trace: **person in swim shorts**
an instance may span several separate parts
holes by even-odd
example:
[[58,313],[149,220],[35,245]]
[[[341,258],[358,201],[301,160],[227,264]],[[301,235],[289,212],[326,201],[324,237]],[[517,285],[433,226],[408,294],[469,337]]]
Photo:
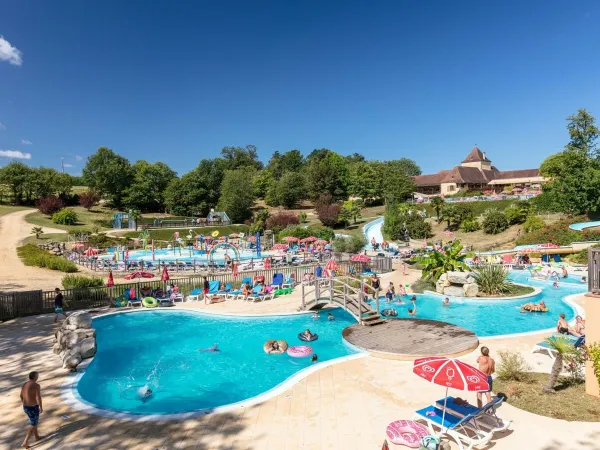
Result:
[[487,403],[491,402],[492,381],[492,375],[495,371],[495,363],[494,359],[489,356],[489,349],[484,346],[481,349],[481,356],[478,357],[476,362],[479,364],[479,368],[483,373],[487,375],[487,381],[489,385],[489,389],[485,391],[477,392],[477,399],[478,407],[482,409],[483,403],[482,405],[483,394],[486,394]]
[[55,315],[54,322],[55,324],[58,320],[59,314],[61,314],[66,318],[67,316],[63,309],[63,303],[64,297],[59,288],[56,288],[55,291],[56,295],[55,296],[54,307]]
[[29,443],[32,433],[37,441],[41,439],[38,433],[39,416],[43,411],[41,392],[40,386],[37,382],[39,376],[38,372],[34,371],[29,373],[28,380],[22,387],[20,397],[23,407],[24,412],[28,417],[30,425],[25,438],[22,444],[22,448],[30,448]]
[[557,329],[558,333],[567,335],[570,334],[570,330],[568,324],[565,319],[565,317],[566,317],[564,313],[560,313],[559,319],[557,323]]

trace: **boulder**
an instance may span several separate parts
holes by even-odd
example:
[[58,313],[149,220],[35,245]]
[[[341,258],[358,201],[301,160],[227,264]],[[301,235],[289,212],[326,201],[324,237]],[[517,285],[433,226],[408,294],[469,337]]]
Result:
[[468,283],[463,285],[464,295],[467,297],[476,297],[478,294],[478,286],[477,284],[473,282],[474,283]]
[[97,349],[96,342],[95,338],[91,337],[79,342],[70,349],[71,353],[74,354],[76,353],[80,355],[82,359],[90,358],[96,354]]
[[474,283],[476,282],[475,278],[470,274],[467,278],[467,284]]
[[450,280],[449,282],[448,277],[446,273],[443,273],[438,280],[439,281],[441,282],[444,287],[449,286],[451,285]]
[[444,290],[445,286],[443,282],[440,280],[439,279],[436,283],[436,292],[442,294]]
[[464,291],[462,287],[456,286],[449,286],[444,288],[443,293],[444,295],[458,297],[463,297],[464,295]]
[[80,354],[76,353],[77,354],[68,354],[63,360],[63,368],[71,369],[75,369],[81,362],[82,358]]
[[71,332],[66,335],[65,344],[68,348],[71,348],[79,342],[91,337],[95,337],[95,330],[91,328],[89,329],[78,329]]
[[92,324],[92,318],[90,313],[83,311],[79,311],[81,312],[76,312],[72,314],[66,319],[68,326],[74,326],[79,329],[84,328],[91,328]]
[[447,277],[449,282],[453,284],[458,284],[462,285],[468,283],[467,279],[471,276],[471,272],[462,272],[450,271],[452,272],[447,272]]

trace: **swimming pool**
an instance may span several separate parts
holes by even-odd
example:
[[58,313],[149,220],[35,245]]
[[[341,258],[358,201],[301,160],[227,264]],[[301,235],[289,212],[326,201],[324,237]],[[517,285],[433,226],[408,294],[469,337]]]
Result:
[[[238,259],[232,250],[217,249],[214,253],[212,259],[204,252],[196,250],[192,247],[186,247],[182,248],[176,247],[173,249],[161,249],[155,250],[153,258],[151,250],[137,250],[128,252],[128,260],[133,261],[142,261],[146,262],[157,261],[163,261],[167,262],[174,261],[190,262],[194,261],[200,263],[206,263],[210,261],[221,262],[225,261],[225,255],[229,256],[233,259]],[[255,250],[244,249],[240,251],[240,260],[258,259]],[[100,255],[101,259],[111,260],[113,256],[112,254]],[[271,252],[267,252],[263,251],[260,257],[271,256]]]
[[[106,315],[92,320],[97,332],[98,353],[72,389],[76,398],[90,405],[101,409],[140,415],[181,413],[211,409],[247,400],[274,388],[298,372],[312,365],[310,358],[293,358],[287,355],[267,355],[263,350],[264,342],[270,339],[284,339],[292,346],[306,344],[298,339],[298,333],[308,328],[320,338],[309,344],[318,355],[319,363],[361,353],[342,340],[342,329],[357,322],[342,309],[331,309],[336,320],[328,321],[325,313],[317,320],[313,320],[311,314],[299,314],[283,316],[222,316],[185,311],[151,311]],[[137,397],[137,390],[146,384],[154,392],[149,401],[143,402]],[[215,342],[219,345],[220,353],[202,353],[197,350],[212,346]]]
[[[449,306],[443,306],[442,301],[444,297],[430,294],[417,294],[417,318],[448,322],[472,331],[479,337],[490,337],[503,335],[538,331],[555,328],[559,313],[565,313],[567,321],[572,320],[576,314],[572,307],[562,300],[566,296],[587,291],[587,285],[574,282],[561,282],[558,289],[552,288],[552,281],[542,280],[529,280],[529,272],[514,271],[508,277],[513,281],[542,289],[541,293],[531,297],[512,300],[469,299],[452,298]],[[405,304],[387,303],[384,297],[380,297],[380,311],[390,307],[398,312],[398,318],[409,318],[408,310],[411,306],[410,295],[404,298]],[[520,312],[520,305],[530,302],[538,302],[543,299],[550,311],[546,313],[530,313],[524,314]],[[374,308],[374,300],[370,302]]]

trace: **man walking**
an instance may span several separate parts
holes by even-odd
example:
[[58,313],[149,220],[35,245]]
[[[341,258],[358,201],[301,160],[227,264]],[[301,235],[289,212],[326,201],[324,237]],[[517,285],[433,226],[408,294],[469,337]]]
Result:
[[23,448],[29,448],[29,440],[32,434],[34,435],[36,441],[40,441],[40,437],[37,429],[39,421],[39,416],[43,411],[40,385],[37,382],[39,376],[38,372],[34,371],[29,373],[29,379],[22,387],[20,396],[25,414],[28,416],[30,426],[22,445]]
[[55,291],[56,295],[55,296],[54,306],[55,316],[54,322],[55,324],[58,320],[59,314],[61,314],[66,318],[67,316],[63,309],[63,303],[64,297],[59,288],[56,288]]
[[489,390],[480,392],[477,393],[477,399],[478,407],[481,408],[483,407],[482,399],[484,392],[486,395],[487,403],[491,402],[492,381],[492,374],[495,373],[495,363],[494,359],[489,356],[489,349],[484,346],[481,349],[481,356],[478,357],[477,362],[479,364],[479,368],[483,373],[487,375],[487,381],[489,385]]

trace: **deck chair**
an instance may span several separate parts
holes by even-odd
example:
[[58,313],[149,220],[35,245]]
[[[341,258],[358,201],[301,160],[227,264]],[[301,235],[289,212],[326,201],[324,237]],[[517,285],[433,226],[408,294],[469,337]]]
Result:
[[281,289],[284,283],[284,278],[283,274],[279,273],[275,273],[273,276],[273,281],[271,285],[272,286],[277,289]]
[[130,288],[126,290],[124,294],[127,296],[128,300],[127,306],[133,306],[131,307],[138,306],[142,307],[142,303],[141,301],[136,295],[135,288]]
[[252,284],[252,278],[250,277],[246,277],[242,279],[241,283],[240,288],[235,290],[231,290],[226,294],[226,298],[235,300],[238,299],[243,299],[242,288],[246,283]]
[[287,288],[291,287],[293,288],[296,284],[295,274],[294,273],[290,273],[285,279],[285,280],[282,285],[282,288]]
[[442,398],[436,402],[435,406],[441,409],[444,407],[444,401],[446,400],[446,412],[450,411],[454,415],[461,417],[472,415],[477,426],[485,431],[494,433],[508,429],[511,423],[500,418],[497,414],[497,410],[503,403],[505,398],[502,394],[495,397],[488,403],[481,408],[471,405],[458,405],[454,403],[455,398],[450,395],[447,399]]
[[481,429],[477,425],[476,420],[480,415],[485,413],[480,412],[475,415],[469,414],[463,417],[459,417],[446,409],[445,416],[442,409],[435,406],[429,406],[415,412],[413,420],[418,421],[424,421],[432,435],[437,435],[446,434],[456,442],[460,450],[469,450],[476,446],[486,445],[492,438],[493,432],[487,432]]
[[[535,344],[532,349],[531,353],[535,353],[537,350],[541,353],[546,353],[552,360],[556,359],[556,352],[553,347],[543,340],[542,342]],[[585,344],[585,336],[576,337],[568,335],[562,335],[556,334],[551,337],[553,338],[561,336],[567,339],[572,343],[575,348],[578,348]]]
[[194,289],[193,289],[187,297],[187,301],[199,301],[201,296],[202,296],[203,290],[198,288]]
[[247,300],[252,302],[256,302],[268,300],[273,298],[274,294],[272,288],[269,292],[269,287],[267,287],[267,293],[265,294],[259,294],[263,287],[262,285],[258,285],[256,286],[255,286],[252,292],[248,297]]
[[562,263],[562,260],[560,254],[555,254],[551,255],[555,263]]
[[209,283],[209,291],[205,296],[205,300],[210,299],[214,296],[221,295],[217,293],[219,293],[220,285],[220,281],[218,280],[210,280]]

